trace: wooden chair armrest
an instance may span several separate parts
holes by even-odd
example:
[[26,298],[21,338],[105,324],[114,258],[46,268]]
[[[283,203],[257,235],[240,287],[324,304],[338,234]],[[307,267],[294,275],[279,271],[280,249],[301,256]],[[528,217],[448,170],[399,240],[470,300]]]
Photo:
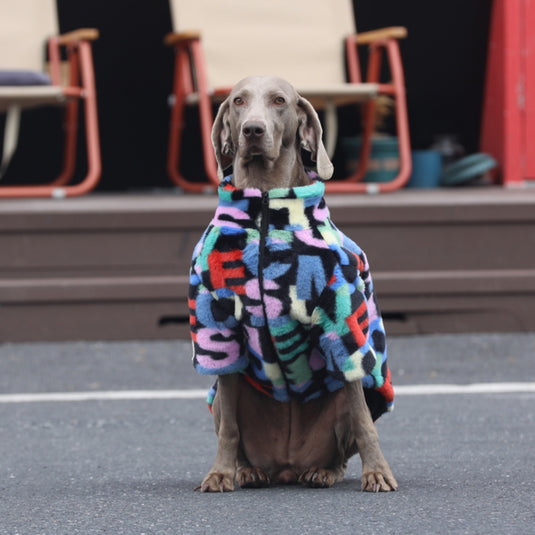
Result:
[[99,33],[98,29],[92,28],[82,28],[58,36],[58,43],[61,45],[66,45],[78,42],[83,40],[86,41],[93,41],[99,38]]
[[364,44],[370,44],[374,42],[379,40],[390,39],[401,39],[406,38],[408,33],[406,27],[388,27],[384,28],[370,31],[359,33],[355,35],[355,41],[357,45]]
[[173,32],[166,35],[164,39],[164,43],[169,46],[175,46],[186,43],[190,41],[199,40],[201,36],[201,31],[192,30],[178,33]]

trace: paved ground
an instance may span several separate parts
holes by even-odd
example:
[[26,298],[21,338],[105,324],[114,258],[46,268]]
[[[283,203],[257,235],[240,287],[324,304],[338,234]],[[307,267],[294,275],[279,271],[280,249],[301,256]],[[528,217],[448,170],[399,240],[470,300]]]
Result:
[[[383,417],[378,424],[383,449],[401,486],[396,493],[374,495],[358,492],[361,466],[357,457],[351,461],[345,481],[329,490],[312,490],[297,486],[255,490],[239,490],[231,494],[205,495],[193,491],[213,461],[216,443],[209,414],[202,399],[154,399],[159,391],[204,389],[210,381],[196,375],[191,367],[189,342],[149,342],[0,345],[0,534],[174,534],[205,533],[312,534],[317,533],[410,534],[531,534],[535,532],[535,392],[524,391],[499,393],[472,393],[439,394],[440,390],[407,392],[407,385],[422,385],[521,382],[533,390],[535,379],[535,335],[391,337],[389,351],[395,385],[399,387],[394,414]],[[17,398],[13,394],[75,393],[93,391],[94,400],[73,402],[67,395],[53,402],[42,396]],[[110,400],[109,392],[120,391],[126,399]],[[132,390],[142,390],[141,399],[128,399]]]

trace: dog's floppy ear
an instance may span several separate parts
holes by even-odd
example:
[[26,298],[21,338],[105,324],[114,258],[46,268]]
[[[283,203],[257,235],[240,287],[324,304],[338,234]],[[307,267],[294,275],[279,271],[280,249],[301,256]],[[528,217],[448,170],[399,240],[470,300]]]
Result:
[[229,99],[227,98],[220,106],[213,125],[211,136],[218,168],[218,176],[221,181],[224,177],[224,170],[231,166],[233,161],[233,157],[235,150],[231,134],[229,119]]
[[316,162],[317,172],[321,179],[327,180],[332,177],[334,169],[332,162],[330,160],[322,141],[322,128],[317,114],[310,102],[304,98],[299,96],[298,101],[298,111],[299,125],[298,134],[303,148],[311,153],[311,159]]

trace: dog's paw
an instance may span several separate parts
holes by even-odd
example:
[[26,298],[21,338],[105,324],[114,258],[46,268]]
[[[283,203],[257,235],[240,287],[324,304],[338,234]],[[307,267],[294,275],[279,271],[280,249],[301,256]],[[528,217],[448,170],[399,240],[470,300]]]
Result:
[[243,488],[257,488],[266,487],[270,485],[270,479],[263,469],[256,467],[243,467],[238,470],[237,479],[239,486]]
[[233,478],[227,474],[222,473],[218,472],[210,472],[204,479],[200,486],[195,489],[196,490],[200,489],[202,493],[203,492],[229,492],[234,490],[234,482]]
[[388,492],[397,490],[398,485],[393,475],[389,469],[386,469],[381,471],[371,471],[363,472],[362,479],[362,485],[361,487],[362,491],[371,492]]
[[337,472],[328,469],[313,467],[308,469],[299,476],[298,481],[308,487],[315,488],[325,488],[332,487],[338,479]]

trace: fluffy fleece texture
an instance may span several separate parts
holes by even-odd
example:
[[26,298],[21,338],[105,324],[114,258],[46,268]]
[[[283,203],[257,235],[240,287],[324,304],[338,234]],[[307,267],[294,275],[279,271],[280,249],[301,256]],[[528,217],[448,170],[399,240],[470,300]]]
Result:
[[[375,419],[393,407],[393,391],[388,370],[384,328],[377,304],[367,259],[363,251],[332,224],[324,198],[324,184],[318,181],[303,187],[274,189],[263,195],[258,189],[237,190],[228,176],[219,187],[219,204],[213,219],[195,248],[190,275],[190,320],[194,351],[193,364],[199,373],[218,375],[240,372],[256,387],[280,401],[287,401],[291,398],[304,402],[340,388],[345,382],[362,380],[368,404]],[[209,393],[209,404],[216,390]]]

